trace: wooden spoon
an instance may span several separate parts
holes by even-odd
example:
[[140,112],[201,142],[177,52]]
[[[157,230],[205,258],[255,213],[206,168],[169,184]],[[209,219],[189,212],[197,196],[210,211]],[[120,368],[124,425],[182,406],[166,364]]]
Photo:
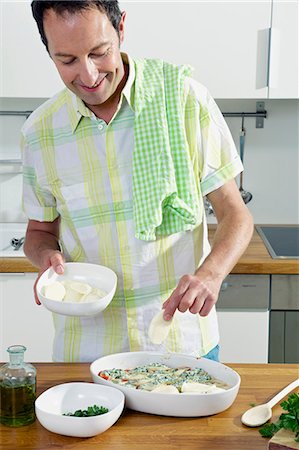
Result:
[[282,399],[290,392],[294,389],[299,386],[299,379],[297,379],[291,383],[276,395],[268,402],[254,407],[248,410],[242,415],[241,420],[244,425],[251,427],[255,427],[260,426],[267,422],[271,418],[272,414],[272,407],[278,403]]

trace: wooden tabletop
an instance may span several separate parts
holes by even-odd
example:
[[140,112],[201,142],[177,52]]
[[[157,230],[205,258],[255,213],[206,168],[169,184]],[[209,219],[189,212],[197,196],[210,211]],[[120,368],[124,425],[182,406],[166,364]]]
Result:
[[[167,417],[140,413],[126,409],[118,421],[104,433],[91,438],[76,438],[63,436],[49,432],[39,424],[37,420],[31,425],[18,428],[11,428],[0,425],[0,445],[2,450],[42,450],[46,449],[89,450],[93,449],[120,450],[267,450],[268,439],[262,438],[259,433],[257,428],[248,428],[241,423],[240,418],[244,411],[250,408],[251,403],[259,404],[267,401],[288,384],[298,378],[299,370],[299,365],[291,364],[227,364],[241,375],[241,387],[234,404],[227,410],[215,416],[196,418]],[[35,363],[38,376],[38,395],[51,386],[65,382],[78,381],[92,382],[88,363]],[[274,422],[283,411],[279,405],[272,409]]]
[[[299,260],[291,259],[273,259],[269,253],[256,229],[250,243],[247,249],[231,272],[234,274],[299,274]],[[38,269],[31,264],[27,258],[17,258],[12,257],[8,258],[0,258],[0,272],[4,273],[21,272],[38,272]],[[215,232],[216,225],[209,225],[209,238],[212,243]]]

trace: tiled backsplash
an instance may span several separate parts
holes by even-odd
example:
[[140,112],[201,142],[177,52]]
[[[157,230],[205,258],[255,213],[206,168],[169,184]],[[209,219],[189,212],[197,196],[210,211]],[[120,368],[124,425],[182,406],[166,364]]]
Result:
[[[247,205],[253,215],[255,223],[298,223],[299,215],[299,197],[298,164],[299,153],[298,146],[298,122],[299,100],[265,100],[265,107],[268,113],[268,117],[264,122],[264,129],[255,129],[255,119],[245,118],[246,137],[244,165],[245,167],[243,183],[245,189],[250,191],[253,195],[253,200]],[[22,188],[22,173],[3,173],[4,167],[0,176],[0,222],[21,222],[27,220],[22,212],[21,202]],[[20,136],[19,131],[26,117],[12,116],[8,117],[0,116],[0,158],[15,159],[20,157],[19,142]],[[256,100],[218,100],[218,105],[223,112],[254,112],[256,107]],[[0,99],[0,110],[34,110],[43,100],[41,99]],[[239,134],[241,122],[239,118],[225,118],[228,124],[237,147],[239,146]],[[215,218],[210,216],[207,221],[215,223]]]

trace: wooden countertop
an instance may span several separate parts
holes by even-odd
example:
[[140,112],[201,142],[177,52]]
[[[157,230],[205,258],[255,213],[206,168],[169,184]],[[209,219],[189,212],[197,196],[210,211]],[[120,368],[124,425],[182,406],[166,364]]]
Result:
[[[261,238],[255,230],[250,243],[247,249],[231,272],[234,274],[299,274],[299,260],[279,259],[273,259],[270,255]],[[4,273],[19,272],[38,272],[38,269],[31,264],[26,258],[0,258],[0,272]],[[211,242],[212,242],[216,226],[211,224],[209,227],[209,237]]]
[[[241,375],[241,387],[235,402],[228,410],[214,416],[198,418],[189,418],[167,417],[140,413],[126,409],[118,421],[112,427],[102,434],[87,439],[68,437],[52,433],[41,426],[37,420],[31,425],[18,428],[11,428],[0,425],[0,441],[2,450],[42,450],[47,449],[90,450],[94,449],[125,450],[227,450],[267,450],[268,439],[261,437],[257,428],[249,428],[241,424],[240,418],[244,411],[250,407],[250,403],[260,404],[269,400],[280,390],[298,377],[299,365],[291,364],[228,364]],[[35,363],[38,379],[38,395],[51,386],[65,382],[78,381],[92,382],[88,363]],[[279,405],[273,408],[273,421],[276,421],[278,417],[283,411]]]

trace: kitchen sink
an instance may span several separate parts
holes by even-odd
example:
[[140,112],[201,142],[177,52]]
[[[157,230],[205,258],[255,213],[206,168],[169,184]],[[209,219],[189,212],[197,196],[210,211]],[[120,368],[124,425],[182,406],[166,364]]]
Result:
[[[24,257],[23,247],[22,245],[15,250],[10,241],[14,238],[17,245],[18,240],[25,236],[27,225],[26,223],[0,223],[0,257]],[[18,247],[18,245],[15,246]]]
[[256,229],[259,234],[264,242],[272,258],[277,259],[299,259],[299,225],[261,225],[256,227]]

